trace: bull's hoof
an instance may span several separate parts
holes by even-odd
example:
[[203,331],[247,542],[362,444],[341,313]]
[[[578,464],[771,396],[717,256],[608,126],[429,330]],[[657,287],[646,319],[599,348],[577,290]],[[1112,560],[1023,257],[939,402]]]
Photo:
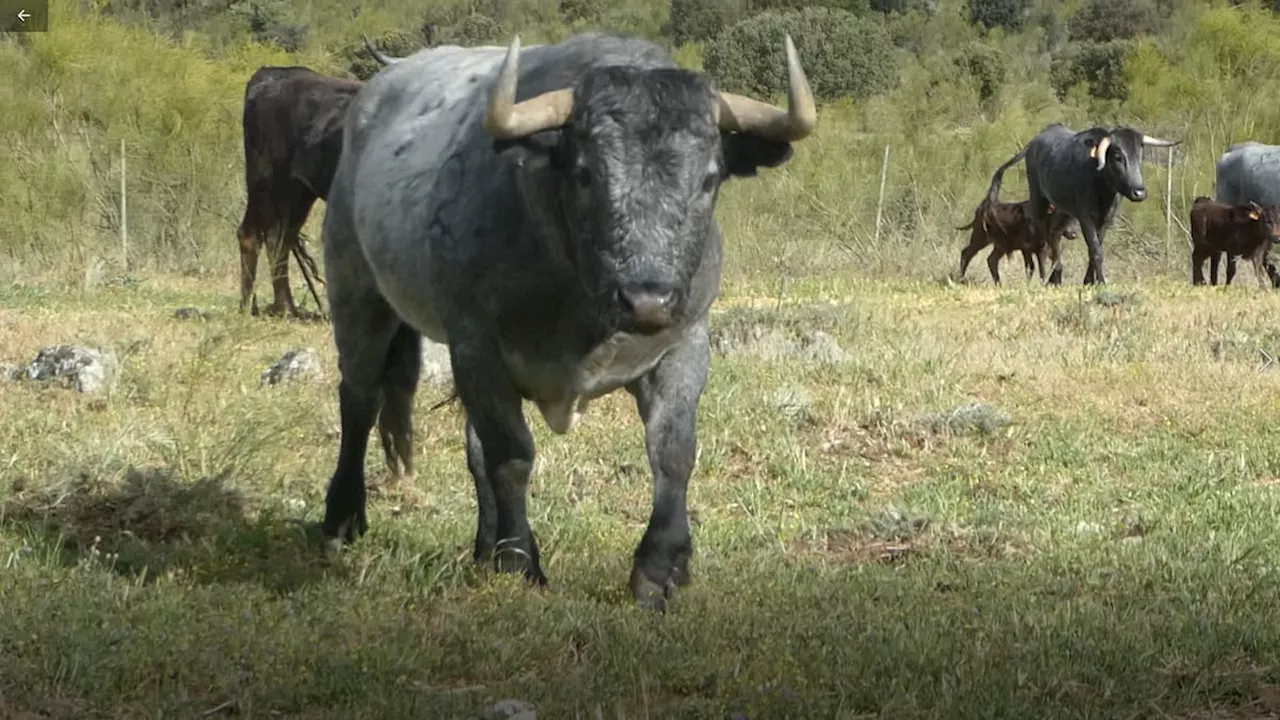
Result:
[[530,552],[513,544],[498,547],[491,555],[494,569],[503,573],[520,573],[528,583],[535,586],[545,586],[549,583],[541,569],[535,553]]
[[354,542],[360,537],[367,533],[368,527],[367,516],[363,509],[339,521],[330,521],[327,517],[322,526],[322,532],[326,547],[332,551],[341,550],[343,546]]
[[[681,573],[673,572],[666,582],[659,582],[650,577],[638,567],[633,567],[629,584],[634,598],[642,609],[656,611],[665,612],[668,600],[672,597],[678,586],[687,584],[689,580],[687,573]],[[679,581],[677,576],[682,576],[683,582]]]

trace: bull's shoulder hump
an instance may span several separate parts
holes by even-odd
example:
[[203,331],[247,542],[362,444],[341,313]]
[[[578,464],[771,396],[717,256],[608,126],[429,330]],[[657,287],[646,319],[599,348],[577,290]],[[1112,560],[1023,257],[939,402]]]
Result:
[[505,56],[505,48],[439,46],[414,53],[377,74],[360,93],[350,116],[356,133],[364,133],[375,127],[382,127],[406,117],[419,118],[416,122],[430,122],[433,116],[466,113],[472,104],[487,100],[492,80]]

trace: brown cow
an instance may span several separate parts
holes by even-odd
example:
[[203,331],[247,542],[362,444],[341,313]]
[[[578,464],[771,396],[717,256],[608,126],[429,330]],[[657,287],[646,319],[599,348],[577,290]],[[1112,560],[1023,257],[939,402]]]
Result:
[[[972,229],[968,245],[961,250],[960,278],[964,277],[968,265],[976,254],[989,244],[994,246],[988,257],[987,263],[994,283],[1000,284],[998,264],[1006,256],[1017,250],[1022,254],[1029,279],[1035,270],[1034,258],[1039,258],[1040,279],[1045,280],[1045,256],[1047,249],[1046,245],[1035,243],[1029,213],[1029,200],[1014,203],[998,202],[993,205],[985,198],[975,209],[973,219],[967,224],[955,229],[960,230]],[[1049,210],[1051,216],[1050,237],[1056,239],[1059,235],[1074,239],[1077,235],[1078,221],[1064,213],[1056,213],[1054,206],[1050,205]]]
[[1194,285],[1205,285],[1203,266],[1206,259],[1210,259],[1210,280],[1212,285],[1217,285],[1219,264],[1222,254],[1227,254],[1228,262],[1225,284],[1230,285],[1235,273],[1235,256],[1248,257],[1252,262],[1259,284],[1265,287],[1269,278],[1273,285],[1280,286],[1280,274],[1267,258],[1272,245],[1280,234],[1280,206],[1261,206],[1252,201],[1244,205],[1229,205],[1201,196],[1194,199],[1190,212],[1192,244],[1192,281]]
[[266,66],[256,71],[246,85],[243,119],[247,207],[237,231],[241,260],[241,312],[245,311],[252,298],[252,315],[259,315],[254,287],[259,251],[266,244],[271,265],[274,299],[267,314],[299,316],[288,282],[288,253],[293,252],[298,258],[305,280],[319,279],[313,262],[301,244],[300,232],[317,198],[325,201],[341,153],[344,115],[348,105],[364,83],[325,76],[301,66],[281,67]]

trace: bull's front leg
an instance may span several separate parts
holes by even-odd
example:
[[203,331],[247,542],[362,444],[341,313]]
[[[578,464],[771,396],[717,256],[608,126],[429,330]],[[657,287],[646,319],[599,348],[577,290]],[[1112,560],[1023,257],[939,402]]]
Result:
[[1088,252],[1088,266],[1083,281],[1084,285],[1105,284],[1105,279],[1103,267],[1102,236],[1097,228],[1091,223],[1081,222],[1081,230],[1085,240]]
[[646,452],[654,483],[651,515],[645,532],[635,552],[630,582],[631,591],[642,607],[661,610],[676,587],[690,583],[689,561],[693,550],[686,503],[688,481],[694,468],[697,451],[697,407],[707,380],[710,354],[706,318],[690,330],[684,341],[665,356],[652,371],[626,387],[636,399],[638,411],[644,423]]
[[451,345],[451,359],[457,393],[466,413],[467,459],[477,492],[478,514],[474,556],[477,562],[493,562],[500,572],[521,572],[527,581],[544,586],[547,580],[540,566],[540,552],[528,522],[527,497],[535,450],[533,438],[522,413],[522,396],[510,377],[496,347],[484,340],[480,330],[471,327],[450,329],[450,336],[468,339]]

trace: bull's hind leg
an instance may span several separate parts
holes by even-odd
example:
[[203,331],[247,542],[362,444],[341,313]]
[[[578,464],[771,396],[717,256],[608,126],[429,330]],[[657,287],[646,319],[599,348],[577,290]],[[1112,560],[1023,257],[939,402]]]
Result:
[[287,215],[279,244],[271,255],[272,269],[273,302],[269,314],[282,316],[286,313],[293,317],[299,316],[289,281],[289,262],[292,249],[301,244],[301,230],[317,197],[308,189],[295,183],[288,205]]
[[635,552],[630,582],[630,590],[643,607],[661,609],[676,587],[687,584],[691,578],[689,563],[693,550],[686,503],[687,487],[697,456],[697,407],[707,379],[709,363],[709,344],[705,321],[693,328],[685,341],[666,355],[652,371],[626,387],[634,397],[645,428],[646,453],[653,476],[653,504],[647,528]]
[[412,414],[414,399],[420,376],[421,362],[421,335],[409,325],[401,322],[391,341],[381,379],[382,402],[378,420],[379,434],[387,465],[394,480],[413,474],[413,431]]
[[467,449],[468,465],[475,480],[479,510],[475,552],[477,561],[487,562],[491,556],[499,572],[521,572],[531,582],[543,586],[547,581],[540,566],[540,551],[528,522],[527,495],[535,448],[532,435],[524,418],[521,395],[502,364],[500,352],[487,340],[484,331],[477,327],[450,328],[452,365],[457,393],[467,415]]

